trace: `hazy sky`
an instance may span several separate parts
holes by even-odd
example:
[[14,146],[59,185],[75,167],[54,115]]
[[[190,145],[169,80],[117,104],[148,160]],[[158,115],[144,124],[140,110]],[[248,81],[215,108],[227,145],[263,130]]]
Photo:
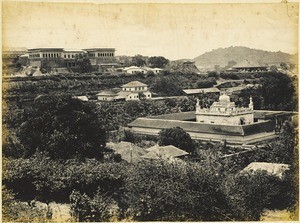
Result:
[[292,4],[155,4],[120,4],[54,3],[25,3],[3,2],[3,45],[7,47],[28,47],[51,46],[68,48],[113,47],[117,50],[116,55],[132,55],[139,54],[151,56],[156,55],[161,55],[170,59],[193,58],[208,51],[222,47],[237,46],[246,46],[252,48],[291,53],[297,53],[298,17],[298,4]]

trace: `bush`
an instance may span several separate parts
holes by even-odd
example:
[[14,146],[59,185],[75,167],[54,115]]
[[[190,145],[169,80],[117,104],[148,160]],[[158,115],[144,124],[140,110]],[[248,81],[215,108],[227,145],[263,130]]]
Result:
[[284,185],[281,180],[277,177],[269,174],[265,171],[257,171],[255,172],[250,172],[238,174],[234,176],[228,177],[225,184],[226,185],[224,190],[228,197],[230,205],[234,213],[236,213],[235,219],[239,220],[254,221],[258,221],[264,210],[266,208],[268,209],[279,208],[278,203],[283,202],[282,197],[281,190],[283,189],[282,185]]
[[218,189],[218,177],[214,174],[212,170],[202,167],[198,164],[189,164],[169,163],[162,161],[154,161],[137,164],[131,172],[126,181],[126,189],[125,193],[129,207],[129,211],[128,216],[132,216],[134,220],[145,221],[186,221],[190,220],[197,221],[222,220],[227,219],[221,214],[226,211],[226,202],[222,193]]
[[6,162],[4,167],[3,182],[7,187],[9,189],[16,193],[18,199],[27,200],[37,199],[48,203],[52,201],[61,202],[68,202],[69,196],[74,189],[90,196],[94,195],[97,190],[99,190],[103,193],[116,196],[123,185],[124,179],[126,176],[126,164],[122,163],[101,163],[95,160],[87,160],[83,163],[75,160],[63,161],[55,161],[43,156],[36,156],[29,159],[17,159]]
[[98,119],[95,111],[95,107],[93,104],[85,103],[67,96],[42,96],[35,100],[34,106],[26,117],[26,121],[22,123],[18,131],[18,137],[21,143],[25,148],[23,156],[28,157],[32,155],[37,151],[45,152],[49,156],[57,159],[82,158],[87,157],[101,159],[105,151],[106,133]]
[[86,221],[93,222],[107,221],[109,220],[111,216],[109,211],[110,211],[111,206],[112,202],[111,198],[105,196],[98,191],[93,198],[91,198],[84,193],[82,194],[75,190],[71,193],[70,197],[71,207],[71,215],[76,218],[77,221],[80,222]]
[[164,129],[159,132],[159,145],[162,146],[172,145],[179,148],[184,150],[190,153],[194,153],[195,151],[195,147],[194,143],[189,134],[185,132],[182,128],[178,127],[176,127],[174,128]]

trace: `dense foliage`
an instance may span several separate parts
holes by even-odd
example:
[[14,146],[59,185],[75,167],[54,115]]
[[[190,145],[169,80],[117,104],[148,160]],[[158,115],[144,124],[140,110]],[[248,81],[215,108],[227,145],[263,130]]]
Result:
[[192,140],[190,135],[181,128],[179,127],[176,127],[172,128],[162,129],[159,133],[159,145],[163,146],[172,145],[179,148],[184,150],[190,153],[194,153],[195,147],[193,140]]
[[12,145],[5,147],[4,154],[16,157],[30,157],[37,151],[46,153],[49,156],[53,158],[63,159],[89,157],[93,157],[99,159],[103,157],[103,151],[105,153],[106,133],[98,119],[94,104],[84,103],[76,99],[72,99],[71,97],[58,95],[59,96],[41,96],[36,98],[32,107],[27,110],[20,125],[17,129],[16,134],[22,147],[16,147]]
[[148,60],[148,62],[151,67],[160,68],[164,68],[169,62],[169,60],[161,56],[152,56],[154,57],[150,57]]
[[241,173],[233,173],[228,169],[222,169],[221,164],[208,167],[208,163],[180,162],[170,162],[161,160],[131,164],[125,163],[104,163],[94,160],[87,160],[83,162],[72,160],[60,162],[41,156],[37,156],[29,159],[18,159],[5,161],[3,182],[7,188],[17,194],[17,199],[28,200],[36,199],[48,203],[52,201],[61,202],[68,202],[70,197],[72,215],[81,221],[106,221],[112,218],[139,220],[147,221],[152,220],[166,220],[173,221],[188,220],[205,221],[212,220],[216,221],[235,220],[257,220],[266,208],[280,208],[293,207],[298,189],[292,187],[292,178],[288,177],[282,180],[264,172],[253,173],[249,172]]
[[[102,89],[115,87],[135,79],[150,84],[151,90],[159,96],[181,95],[183,88],[192,88],[212,85],[223,74],[211,73],[205,76],[177,73],[164,73],[162,74],[145,76],[141,74],[130,77],[75,76],[71,77],[29,77],[25,80],[17,78],[6,86],[6,102],[3,106],[3,124],[5,130],[3,134],[3,182],[5,186],[3,200],[5,217],[11,221],[23,220],[24,221],[45,221],[46,213],[37,211],[32,207],[23,203],[35,199],[48,203],[52,201],[70,203],[72,215],[79,221],[154,220],[182,221],[187,220],[196,221],[258,220],[265,208],[295,210],[297,206],[298,184],[298,142],[295,137],[297,128],[289,123],[283,124],[278,138],[259,148],[242,152],[238,149],[227,146],[226,143],[194,142],[187,133],[178,128],[163,130],[158,138],[140,137],[125,132],[125,140],[140,144],[147,139],[149,143],[159,140],[160,145],[173,145],[192,153],[194,159],[173,162],[160,160],[130,164],[125,162],[116,162],[113,153],[105,148],[107,132],[114,130],[122,131],[122,127],[139,117],[195,110],[195,97],[179,97],[175,99],[130,101],[117,103],[107,102],[96,103],[84,102],[72,98],[65,93],[98,91]],[[266,109],[291,110],[296,108],[295,88],[290,77],[276,72],[264,74],[242,74],[237,78],[254,78],[262,87],[246,89],[232,99],[240,106],[247,106],[251,94],[256,108]],[[242,169],[254,161],[290,164],[291,169],[283,180],[264,172],[252,173],[240,173]],[[209,107],[218,97],[213,95],[201,95],[200,100],[201,107]],[[225,157],[225,155],[236,151],[238,155]],[[57,95],[50,95],[56,91],[64,93]]]

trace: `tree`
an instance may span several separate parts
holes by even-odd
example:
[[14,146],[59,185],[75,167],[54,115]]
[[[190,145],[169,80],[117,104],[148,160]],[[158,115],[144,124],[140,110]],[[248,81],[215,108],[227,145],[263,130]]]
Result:
[[46,73],[50,73],[52,68],[51,67],[49,64],[50,63],[46,60],[44,61],[42,61],[40,69],[41,73],[45,74]]
[[146,63],[145,57],[144,57],[141,55],[137,55],[133,57],[132,60],[132,65],[136,66],[141,67],[147,64]]
[[219,189],[220,182],[220,178],[212,168],[207,168],[196,163],[186,163],[184,164],[167,162],[163,160],[158,160],[150,162],[143,162],[135,164],[126,179],[125,186],[125,195],[129,208],[129,216],[133,216],[134,220],[145,221],[214,221],[229,220],[226,215],[229,211],[227,207],[227,203],[223,194]]
[[79,69],[79,72],[82,73],[87,73],[92,71],[92,66],[90,61],[87,55],[85,54],[78,54],[80,55],[76,55],[75,62],[77,65]]
[[155,57],[150,57],[148,61],[148,63],[149,63],[151,67],[162,68],[164,68],[169,62],[169,60],[164,57],[160,56],[153,56]]
[[232,175],[228,176],[223,186],[224,186],[223,190],[225,194],[227,194],[231,208],[235,214],[235,220],[252,221],[258,221],[262,214],[264,209],[276,208],[276,205],[280,204],[282,200],[278,201],[281,189],[283,185],[281,180],[277,177],[269,174],[265,171],[258,171],[254,172],[250,172],[242,173],[236,175]]
[[195,147],[194,143],[189,134],[179,127],[173,127],[175,128],[162,129],[159,133],[159,145],[161,146],[172,145],[179,148],[184,150],[190,153],[194,153],[195,149]]
[[56,95],[54,96],[43,96],[36,98],[32,108],[25,120],[21,125],[18,131],[18,135],[20,142],[25,148],[23,156],[26,157],[30,156],[37,151],[44,152],[52,158],[65,159],[76,157],[92,157],[100,159],[105,151],[106,133],[98,119],[95,110],[95,105],[90,103],[83,102],[77,99],[73,99],[69,96],[64,96]]

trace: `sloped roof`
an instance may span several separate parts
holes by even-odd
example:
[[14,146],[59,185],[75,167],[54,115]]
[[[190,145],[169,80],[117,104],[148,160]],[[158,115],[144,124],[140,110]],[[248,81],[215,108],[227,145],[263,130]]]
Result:
[[175,120],[179,120],[183,121],[186,120],[191,120],[196,119],[195,111],[188,111],[190,112],[186,112],[174,113],[161,115],[155,116],[150,116],[146,118],[156,119],[160,119]]
[[125,99],[128,95],[132,93],[133,92],[127,91],[129,92],[120,91],[115,98],[116,99]]
[[142,127],[146,128],[163,129],[167,128],[180,127],[184,129],[186,131],[204,133],[220,134],[225,135],[244,135],[244,134],[242,126],[234,125],[230,125],[210,124],[202,123],[186,121],[170,120],[159,119],[149,118],[138,118],[132,122],[127,126],[132,127]]
[[117,153],[121,155],[122,159],[126,160],[128,162],[135,162],[140,161],[142,160],[141,156],[145,155],[147,152],[146,150],[140,147],[129,142],[125,142],[123,141],[121,142],[116,144],[114,143],[109,143],[106,145]]
[[263,65],[256,61],[242,60],[244,61],[240,61],[242,62],[235,64],[237,65],[232,66],[232,68],[255,68],[264,67],[268,67],[265,65]]
[[243,90],[247,88],[246,86],[235,86],[237,87],[232,87],[226,88],[226,91],[229,92],[234,92]]
[[262,162],[253,162],[251,163],[241,171],[241,173],[254,171],[252,172],[254,172],[262,170],[266,171],[270,174],[274,175],[280,178],[283,178],[284,173],[288,170],[289,170],[290,166],[287,164],[272,163]]
[[64,47],[63,51],[66,52],[80,52],[78,53],[83,52],[85,52],[83,50],[79,49],[67,49],[69,48],[65,49]]
[[167,157],[171,157],[175,158],[176,157],[180,157],[188,154],[187,152],[176,147],[172,145],[165,146],[161,146],[155,145],[145,150],[149,152],[141,157],[144,158],[151,159],[155,159]]
[[132,81],[124,85],[121,86],[124,87],[136,87],[147,86],[149,86],[141,82],[137,81]]
[[128,71],[126,70],[133,69],[139,69],[143,70],[143,68],[135,66],[129,66],[131,67],[126,67],[122,70]]
[[213,88],[215,87],[211,88],[207,88],[191,89],[184,89],[183,91],[187,94],[191,94],[206,93],[218,93],[221,91],[217,88]]
[[120,90],[119,88],[112,88],[114,89],[105,90],[98,93],[97,96],[114,96],[119,95],[117,94],[121,91]]
[[88,97],[86,96],[75,96],[72,98],[80,99],[78,100],[84,101],[88,101]]

